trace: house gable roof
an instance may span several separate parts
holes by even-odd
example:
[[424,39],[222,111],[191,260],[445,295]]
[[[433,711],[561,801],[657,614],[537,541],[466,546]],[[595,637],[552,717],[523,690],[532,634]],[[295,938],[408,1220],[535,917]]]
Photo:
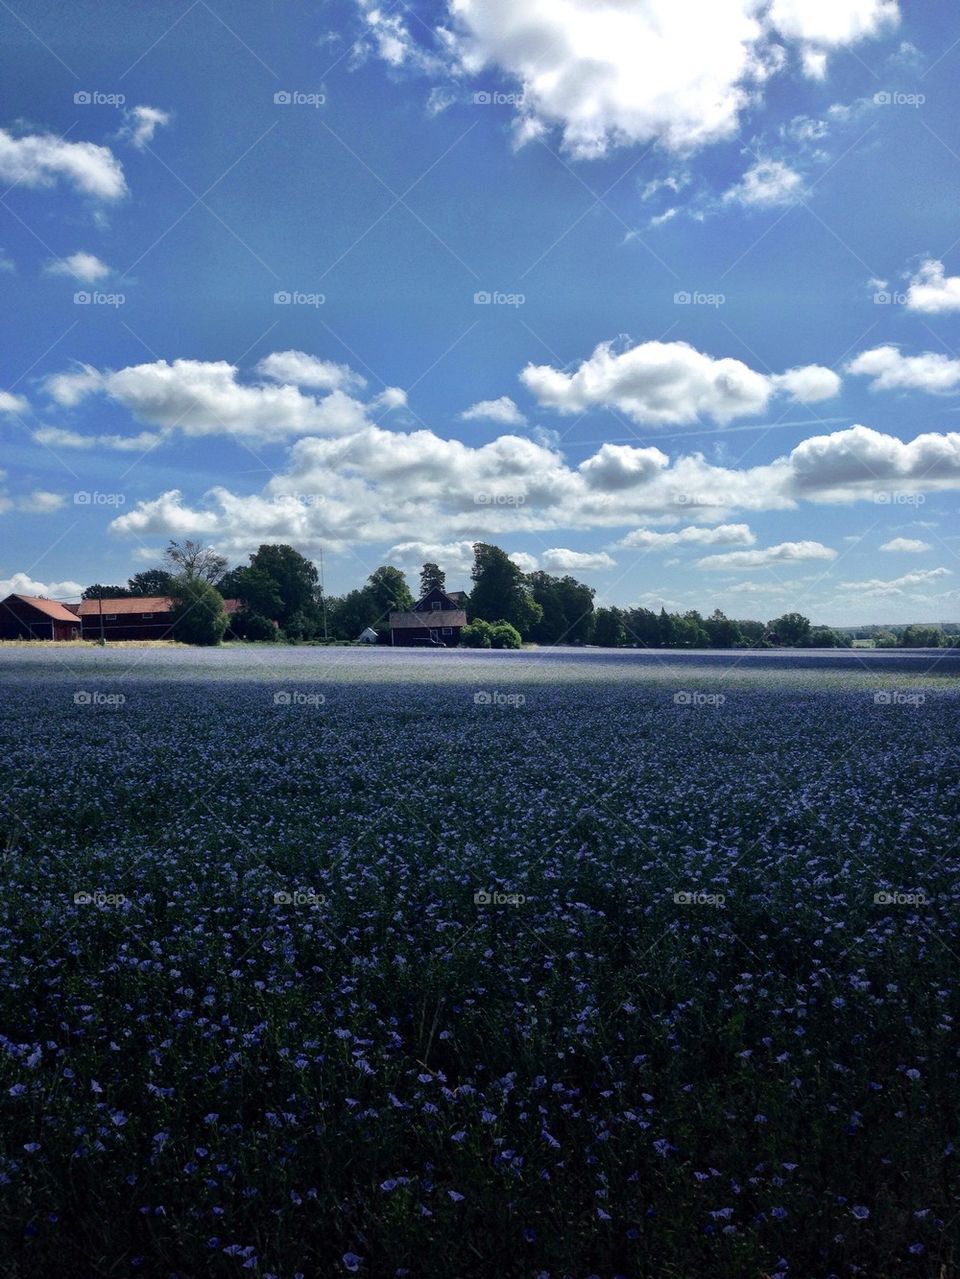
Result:
[[6,599],[16,599],[29,605],[54,620],[77,624],[77,616],[66,608],[63,604],[41,597],[35,597],[19,594],[13,594]]

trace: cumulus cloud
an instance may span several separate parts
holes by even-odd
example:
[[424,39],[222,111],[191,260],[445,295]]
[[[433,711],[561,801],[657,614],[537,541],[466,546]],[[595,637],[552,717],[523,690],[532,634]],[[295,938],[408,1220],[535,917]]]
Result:
[[904,356],[896,346],[889,344],[864,351],[847,364],[847,372],[872,378],[870,390],[920,390],[932,393],[949,393],[957,390],[960,385],[960,360],[941,353],[925,352],[916,356]]
[[943,262],[936,259],[927,259],[921,265],[910,281],[906,297],[906,307],[911,310],[934,314],[960,310],[960,276],[946,276]]
[[522,425],[526,423],[526,418],[512,399],[505,395],[496,399],[484,400],[475,403],[460,414],[461,420],[488,420],[504,425]]
[[699,568],[722,570],[767,567],[779,564],[813,560],[833,560],[836,556],[836,551],[816,541],[804,540],[795,542],[786,542],[767,548],[745,551],[738,551],[705,557],[696,562]]
[[823,79],[828,51],[879,35],[899,17],[895,0],[838,0],[830,14],[820,14],[818,0],[808,0],[817,13],[804,15],[799,4],[785,3],[764,12],[754,0],[719,0],[698,10],[697,23],[690,24],[686,10],[668,0],[647,0],[643,5],[597,0],[450,0],[450,18],[437,32],[436,52],[427,52],[400,17],[366,0],[360,0],[372,47],[390,66],[472,77],[496,68],[520,86],[514,135],[520,144],[558,128],[565,148],[579,158],[599,157],[615,146],[657,141],[671,151],[686,152],[735,135],[743,109],[758,100],[765,82],[785,65],[784,42],[798,49],[806,74]]
[[119,451],[143,452],[161,443],[164,437],[158,433],[143,432],[130,436],[115,434],[84,434],[67,429],[49,426],[38,428],[33,435],[34,441],[51,449],[85,449],[102,448]]
[[790,487],[794,493],[828,500],[852,500],[859,496],[888,496],[891,490],[908,493],[960,486],[960,433],[925,433],[908,443],[861,425],[855,425],[849,429],[805,440],[789,454]]
[[726,201],[734,201],[747,206],[769,208],[792,203],[804,195],[804,183],[801,175],[780,160],[758,160],[744,175],[739,184],[729,189],[723,197]]
[[80,193],[99,200],[110,202],[118,200],[128,192],[122,166],[109,148],[88,142],[68,142],[52,134],[30,134],[18,137],[0,127],[0,180],[32,188],[49,188],[61,180],[71,185]]
[[547,572],[575,572],[598,571],[615,567],[615,561],[607,552],[581,552],[565,548],[550,548],[539,555],[539,566]]
[[922,553],[932,549],[931,545],[919,539],[897,537],[881,545],[879,549],[884,552],[901,553]]
[[262,359],[257,366],[257,372],[273,381],[314,389],[329,390],[335,389],[356,390],[364,388],[367,381],[348,366],[319,358],[296,350],[274,352]]
[[44,266],[44,274],[70,276],[84,283],[95,283],[111,274],[111,268],[96,256],[84,251],[78,251],[64,258],[50,260]]
[[406,570],[417,570],[425,563],[430,562],[438,564],[448,576],[455,574],[469,576],[474,562],[473,543],[468,540],[440,543],[411,540],[393,544],[386,553],[386,561]]
[[84,587],[79,583],[69,580],[46,583],[31,578],[27,573],[16,572],[9,578],[0,580],[0,599],[12,593],[54,599],[78,599]]
[[312,433],[341,434],[360,429],[366,422],[364,406],[345,392],[335,388],[321,399],[303,393],[296,385],[242,384],[236,366],[224,361],[200,361],[179,358],[170,363],[162,360],[103,373],[86,365],[77,371],[53,376],[45,384],[50,395],[60,405],[70,407],[97,392],[130,411],[142,423],[168,431],[177,429],[190,436],[225,434],[268,440]]
[[571,373],[545,365],[528,365],[521,373],[521,381],[540,403],[567,415],[601,407],[617,409],[636,422],[651,425],[686,424],[710,417],[722,425],[737,417],[762,414],[772,396],[781,392],[800,402],[816,402],[837,393],[841,380],[830,370],[816,365],[799,367],[779,375],[765,375],[732,358],[715,359],[684,342],[649,341],[616,353],[611,342],[602,343]]
[[138,149],[143,149],[152,141],[158,127],[167,125],[171,118],[170,113],[161,109],[145,105],[139,105],[125,111],[124,116],[125,124],[120,136]]
[[25,398],[8,391],[0,390],[0,413],[9,414],[17,414],[25,412],[29,407],[28,403]]
[[61,508],[65,503],[65,498],[61,495],[51,491],[35,489],[26,497],[20,499],[16,504],[17,509],[25,513],[36,514],[45,514],[53,512]]
[[920,590],[950,575],[950,570],[944,567],[939,567],[934,569],[913,571],[898,578],[889,580],[875,579],[864,581],[847,581],[841,584],[845,587],[862,595],[875,597],[886,596],[900,596]]
[[623,547],[655,550],[670,549],[687,545],[730,545],[751,546],[756,542],[756,536],[747,524],[723,524],[714,527],[700,526],[690,526],[665,532],[660,532],[644,528],[635,530],[622,539],[618,545]]
[[758,100],[765,82],[785,64],[784,42],[800,50],[809,72],[820,72],[827,52],[880,34],[898,18],[895,0],[835,0],[827,14],[824,0],[783,0],[767,11],[755,0],[718,0],[698,7],[694,23],[687,7],[668,0],[625,3],[621,0],[448,0],[448,13],[429,52],[413,35],[423,29],[407,25],[401,16],[367,0],[359,0],[372,48],[388,65],[462,77],[502,74],[521,87],[514,132],[519,144],[558,128],[565,148],[579,159],[599,156],[616,146],[656,142],[673,151],[686,152],[735,135],[744,109]]

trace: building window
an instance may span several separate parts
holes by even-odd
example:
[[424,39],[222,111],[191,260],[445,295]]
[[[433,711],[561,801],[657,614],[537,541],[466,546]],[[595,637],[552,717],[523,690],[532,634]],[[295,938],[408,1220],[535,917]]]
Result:
[[143,613],[141,616],[143,620],[151,620],[155,617],[153,613]]
[[436,628],[430,628],[430,638],[435,641],[438,637],[438,632]]
[[431,611],[440,611],[442,607],[442,602],[438,601],[431,601]]
[[452,627],[442,627],[442,635],[447,636],[452,635]]
[[112,615],[108,614],[104,616],[104,620],[108,622],[115,621],[117,620],[117,615],[115,614]]

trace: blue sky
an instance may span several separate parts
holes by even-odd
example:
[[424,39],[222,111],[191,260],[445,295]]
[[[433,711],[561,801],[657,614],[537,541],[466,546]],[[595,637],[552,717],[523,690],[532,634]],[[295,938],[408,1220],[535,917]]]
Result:
[[574,572],[606,603],[644,603],[767,618],[794,607],[826,623],[954,619],[960,615],[958,546],[960,331],[960,142],[956,122],[960,14],[945,2],[909,8],[888,0],[689,0],[461,0],[455,5],[176,3],[35,4],[0,10],[4,71],[0,93],[0,283],[5,299],[0,392],[0,588],[70,597],[91,580],[118,581],[155,562],[169,537],[201,536],[238,563],[262,541],[286,540],[324,563],[329,591],[348,589],[386,560],[416,573],[424,557],[441,561],[452,585],[468,585],[469,543],[494,540],[529,566]]

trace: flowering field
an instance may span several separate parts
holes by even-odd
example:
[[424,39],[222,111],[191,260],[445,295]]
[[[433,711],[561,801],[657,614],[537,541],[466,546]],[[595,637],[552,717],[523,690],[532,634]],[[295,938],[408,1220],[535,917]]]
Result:
[[0,929],[0,1095],[4,1107],[0,1223],[5,1276],[155,1276],[565,1276],[948,1279],[959,1274],[957,1165],[960,750],[956,658],[644,661],[591,655],[271,652],[269,659],[166,651],[37,655],[41,646],[0,658],[0,825],[5,853]]

